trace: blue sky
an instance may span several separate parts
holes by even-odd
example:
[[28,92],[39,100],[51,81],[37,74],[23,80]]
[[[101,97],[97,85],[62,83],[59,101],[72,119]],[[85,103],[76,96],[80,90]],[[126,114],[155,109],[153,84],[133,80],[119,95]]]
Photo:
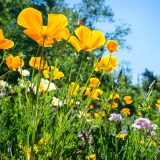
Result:
[[[147,68],[155,73],[155,74],[160,75],[160,48],[159,50],[160,44],[160,0],[106,0],[106,4],[111,6],[115,15],[115,19],[118,21],[122,21],[130,25],[131,27],[132,32],[127,38],[127,42],[131,45],[132,49],[130,50],[123,49],[119,49],[119,52],[115,54],[119,61],[129,61],[131,64],[133,80],[133,84],[137,82],[138,75],[139,75]],[[112,28],[109,23],[102,23],[97,25],[97,29],[99,29],[103,31],[104,32],[112,29]],[[69,2],[73,4],[75,1],[70,0]]]
[[132,33],[128,36],[127,40],[128,42],[132,47],[132,49],[128,51],[126,50],[120,50],[117,54],[118,59],[121,61],[121,60],[130,61],[131,63],[133,79],[134,83],[138,82],[137,81],[138,74],[142,73],[146,67],[152,71],[154,71],[155,74],[160,75],[160,48],[159,50],[160,44],[160,0],[120,0],[118,4],[118,0],[108,0],[107,4],[109,4],[113,10],[115,14],[115,18],[118,19],[116,20],[121,19],[125,22],[131,25],[131,27]]

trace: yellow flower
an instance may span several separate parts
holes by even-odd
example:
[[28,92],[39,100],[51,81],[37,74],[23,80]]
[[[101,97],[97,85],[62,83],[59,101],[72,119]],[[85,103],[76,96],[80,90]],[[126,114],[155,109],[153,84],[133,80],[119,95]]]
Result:
[[31,57],[30,62],[29,60],[29,65],[34,68],[38,70],[46,69],[48,67],[47,62],[48,61],[46,61],[40,57]]
[[97,118],[99,118],[99,114],[98,113],[94,113],[94,117]]
[[84,92],[84,96],[88,96],[90,94],[91,88],[87,87],[83,86],[85,87],[81,87],[80,89],[83,94]]
[[84,118],[86,119],[90,117],[90,113],[86,113],[85,117]]
[[91,154],[93,155],[90,155],[86,157],[87,159],[88,160],[96,160],[96,154]]
[[106,112],[104,110],[100,112],[101,116],[104,117],[106,116]]
[[93,30],[93,31],[89,29],[90,28],[83,26],[81,26],[75,30],[75,32],[76,36],[71,36],[69,40],[69,44],[70,42],[75,48],[78,52],[82,50],[90,51],[97,48],[101,46],[105,43],[105,37],[103,33],[101,31],[97,30]]
[[71,82],[69,89],[70,87],[70,95],[76,95],[79,89],[79,85],[77,83],[73,82]]
[[100,80],[98,78],[94,77],[92,78],[90,78],[90,82],[89,87],[93,88],[91,87],[95,88],[93,87],[98,87],[100,84]]
[[25,151],[26,159],[29,160],[31,156],[31,147],[27,147],[26,149],[25,147]]
[[99,100],[100,99],[99,96],[100,96],[104,93],[103,92],[102,90],[97,88],[98,89],[95,89],[92,91],[90,95],[89,95],[92,100]]
[[120,139],[125,140],[128,135],[129,134],[120,133],[119,136]]
[[62,14],[48,14],[48,21],[47,26],[43,26],[43,23],[42,16],[41,12],[33,8],[25,8],[27,9],[23,9],[18,16],[17,23],[21,26],[25,28],[26,28],[23,32],[31,38],[39,44],[37,45],[48,47],[52,45],[55,41],[59,41],[62,39],[63,39],[67,40],[69,37],[70,36],[69,31],[67,28],[64,28],[68,25],[68,21],[66,17]]
[[34,144],[33,149],[34,150],[36,154],[38,153],[39,149],[38,145]]
[[121,113],[127,116],[131,114],[131,113],[129,108],[123,108],[121,111]]
[[44,77],[47,78],[53,77],[53,80],[56,80],[64,77],[64,73],[59,71],[59,69],[53,66],[49,67],[45,70],[43,72]]
[[158,99],[157,102],[158,103],[160,104],[160,99]]
[[114,102],[113,102],[111,106],[112,106],[113,110],[114,109],[118,107],[118,103]]
[[8,39],[7,39],[4,37],[2,29],[0,29],[0,49],[8,49],[13,47],[14,46],[14,42]]
[[126,104],[130,104],[134,101],[132,101],[132,97],[130,96],[124,96],[124,98],[123,98]]
[[106,46],[110,54],[111,53],[117,51],[118,51],[118,42],[114,40],[108,40],[106,44]]
[[156,104],[154,105],[158,108],[160,108],[160,99],[158,99]]
[[23,59],[22,59],[18,56],[16,56],[10,55],[6,57],[6,63],[8,67],[9,68],[13,70],[17,69],[18,68],[22,68],[24,66],[24,62]]
[[89,107],[90,110],[94,109],[94,106],[90,104]]
[[101,58],[100,62],[99,62],[94,65],[95,71],[105,71],[110,72],[115,69],[118,65],[118,59],[117,61],[116,57],[112,56],[106,56],[102,58]]
[[119,98],[119,94],[114,92],[110,94],[109,97],[111,99],[118,99]]

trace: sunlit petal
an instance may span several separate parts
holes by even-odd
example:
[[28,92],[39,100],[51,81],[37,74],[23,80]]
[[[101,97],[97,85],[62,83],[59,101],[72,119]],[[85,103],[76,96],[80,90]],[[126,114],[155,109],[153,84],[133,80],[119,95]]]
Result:
[[70,33],[68,29],[66,28],[64,28],[60,30],[56,33],[55,34],[54,40],[55,39],[58,41],[62,39],[68,40],[69,36],[70,38]]
[[28,29],[34,32],[42,32],[43,28],[42,20],[42,16],[41,12],[33,8],[25,8],[27,9],[23,9],[18,16],[17,22],[20,26],[24,26],[23,27]]
[[93,30],[92,33],[92,35],[88,43],[87,49],[88,48],[87,50],[90,51],[88,50],[92,50],[103,45],[105,42],[105,38],[104,34],[100,31],[96,30]]
[[14,42],[10,40],[6,39],[2,40],[0,42],[0,49],[8,49],[14,46]]
[[48,14],[48,21],[47,28],[46,32],[50,35],[53,34],[59,30],[60,30],[66,26],[67,26],[68,22],[67,18],[62,14]]
[[75,36],[71,36],[69,40],[69,44],[70,42],[75,48],[78,52],[82,49],[83,49],[80,42]]
[[81,26],[75,30],[75,33],[82,44],[84,48],[88,43],[89,41],[90,40],[92,31],[87,27],[83,26]]
[[2,29],[0,29],[0,41],[4,39],[6,37],[4,37]]

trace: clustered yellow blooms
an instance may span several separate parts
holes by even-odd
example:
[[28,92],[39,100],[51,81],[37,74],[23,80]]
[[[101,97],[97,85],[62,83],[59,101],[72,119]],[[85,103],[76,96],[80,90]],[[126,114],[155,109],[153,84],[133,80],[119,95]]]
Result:
[[29,60],[29,65],[34,68],[38,70],[46,69],[48,66],[47,61],[40,57],[31,57],[30,62]]
[[4,37],[2,29],[0,29],[0,49],[8,49],[13,47],[14,46],[14,42],[8,39],[7,39]]
[[51,66],[49,67],[45,70],[43,72],[44,77],[47,78],[53,78],[51,79],[56,80],[64,77],[64,73],[60,71],[59,70],[59,69],[54,66]]
[[87,27],[85,26],[81,26],[75,30],[75,35],[77,36],[71,36],[69,40],[69,44],[70,43],[74,46],[77,51],[78,52],[82,50],[90,51],[99,47],[103,45],[104,45],[105,41],[106,41],[105,38],[104,34],[101,31],[97,30],[91,30]]
[[128,116],[132,113],[131,112],[129,108],[123,108],[122,110],[121,108],[121,113],[127,116]]
[[24,66],[24,62],[23,59],[20,58],[20,56],[14,56],[10,54],[10,55],[7,56],[5,61],[9,69],[15,70],[19,68],[22,68]]
[[123,98],[126,104],[131,104],[133,101],[131,96],[124,96],[124,98]]
[[94,67],[95,71],[103,71],[110,72],[114,70],[118,65],[118,61],[115,56],[111,56],[107,55],[107,56],[101,58],[101,59],[98,63],[94,64]]
[[155,105],[157,108],[160,108],[160,99],[158,99]]
[[62,14],[48,14],[48,21],[47,26],[43,26],[43,23],[42,16],[41,12],[33,8],[25,8],[27,9],[23,9],[18,16],[17,23],[21,26],[25,28],[26,28],[23,32],[31,38],[39,44],[37,45],[48,47],[52,45],[55,41],[59,41],[63,39],[67,40],[68,39],[70,35],[69,30],[65,27],[68,25],[68,21],[66,17]]

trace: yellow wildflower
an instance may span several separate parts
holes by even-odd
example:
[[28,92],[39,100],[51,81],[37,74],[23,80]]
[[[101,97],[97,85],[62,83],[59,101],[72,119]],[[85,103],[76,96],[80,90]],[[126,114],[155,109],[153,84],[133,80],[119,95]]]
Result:
[[24,62],[23,59],[20,58],[20,56],[16,56],[10,55],[6,57],[6,63],[8,67],[9,68],[13,70],[17,69],[18,68],[22,68],[24,66]]
[[53,77],[53,80],[56,80],[64,77],[64,73],[59,71],[59,69],[53,66],[49,67],[45,70],[43,72],[44,77],[47,78]]
[[122,113],[127,116],[131,114],[131,112],[129,108],[124,108],[121,110],[121,114]]
[[117,61],[116,57],[112,56],[107,56],[109,55],[106,56],[101,58],[100,62],[99,62],[95,64],[94,63],[94,67],[95,71],[105,71],[110,72],[115,69],[118,65],[118,59]]
[[108,40],[106,44],[106,48],[108,49],[109,53],[111,53],[117,51],[118,51],[118,42],[114,40]]
[[48,67],[47,62],[48,61],[46,61],[40,57],[32,57],[29,62],[29,65],[34,68],[38,70],[46,69]]
[[124,96],[124,98],[123,98],[126,104],[130,104],[134,101],[132,101],[132,97],[130,96]]
[[69,44],[70,42],[75,48],[78,52],[82,50],[90,51],[97,48],[101,46],[105,43],[105,37],[103,33],[101,31],[97,30],[93,30],[93,31],[89,29],[90,28],[83,26],[81,26],[75,30],[75,32],[76,36],[71,36],[69,40]]
[[100,84],[100,80],[98,78],[94,77],[92,78],[90,78],[90,82],[89,87],[93,88],[91,87],[95,88],[93,87],[98,87]]

